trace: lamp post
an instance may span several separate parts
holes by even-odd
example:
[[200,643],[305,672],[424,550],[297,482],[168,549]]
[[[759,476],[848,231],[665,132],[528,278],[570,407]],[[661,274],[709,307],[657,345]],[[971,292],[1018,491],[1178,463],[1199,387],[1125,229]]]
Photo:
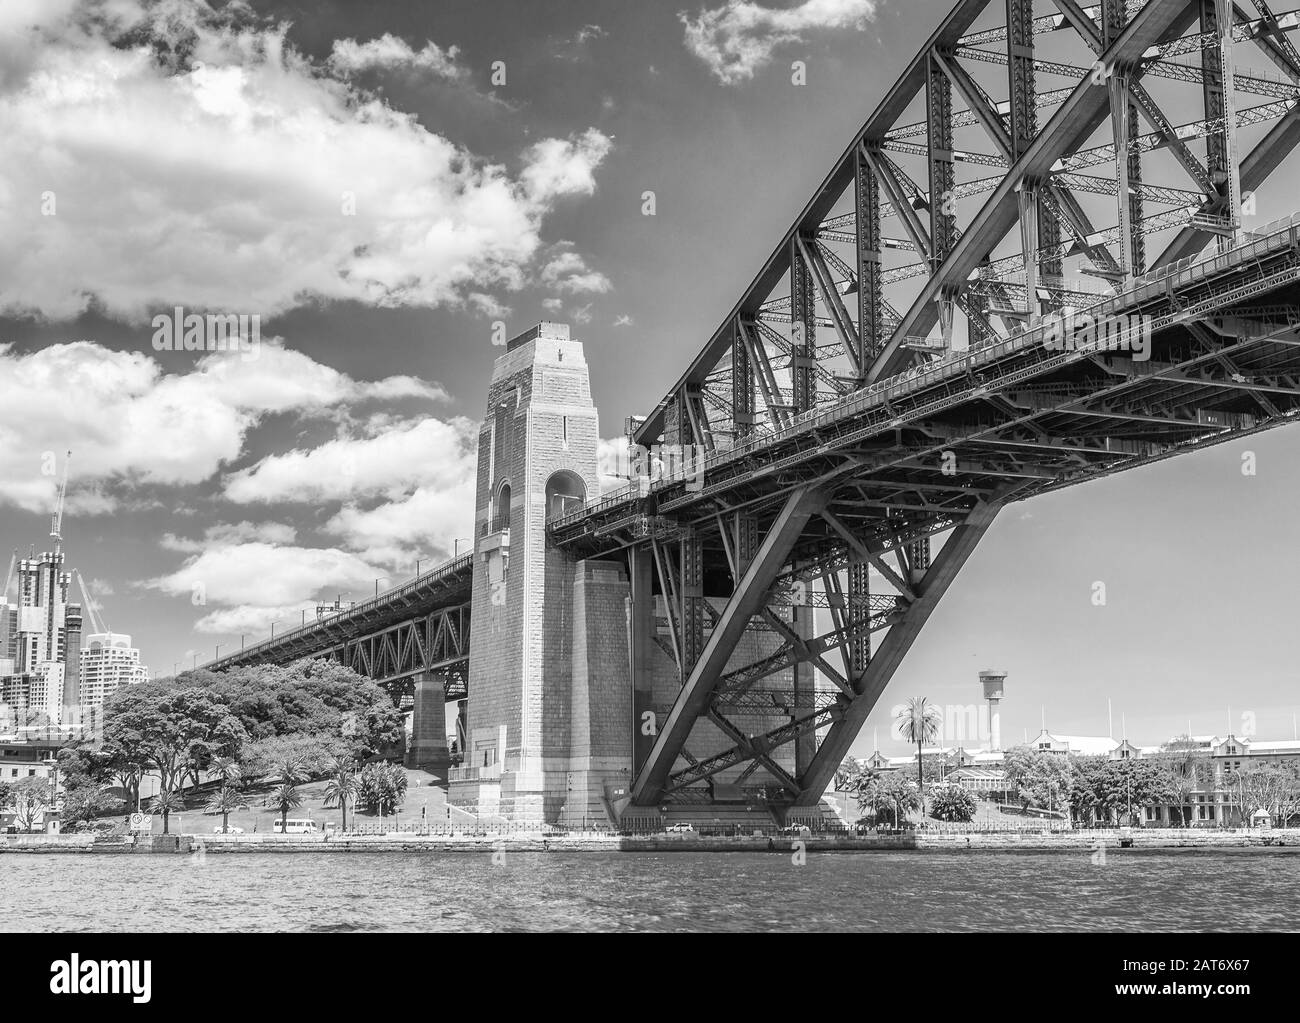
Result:
[[458,557],[459,553],[459,543],[463,542],[470,543],[470,538],[454,538],[454,556]]
[[275,633],[275,625],[280,623],[283,620],[276,620],[271,623],[271,638],[274,639]]
[[219,653],[221,644],[216,644],[214,652],[214,661],[219,660]]
[[240,644],[241,652],[245,647],[245,640],[246,634],[240,634]]

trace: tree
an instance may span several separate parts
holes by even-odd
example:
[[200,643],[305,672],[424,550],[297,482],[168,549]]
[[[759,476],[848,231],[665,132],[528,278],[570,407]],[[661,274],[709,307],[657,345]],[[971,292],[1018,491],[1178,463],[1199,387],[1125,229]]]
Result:
[[836,771],[835,780],[835,787],[837,791],[852,791],[863,772],[862,766],[857,759],[851,756],[846,756]]
[[1021,799],[1027,801],[1026,805],[1053,810],[1063,809],[1069,805],[1069,797],[1075,783],[1075,772],[1073,764],[1067,755],[1040,750],[1030,761],[1029,769],[1022,782]]
[[220,780],[222,787],[238,788],[243,780],[243,771],[238,759],[232,756],[222,756],[213,761],[209,769],[210,773],[215,774]]
[[870,809],[870,815],[877,822],[884,816],[888,816],[891,823],[897,825],[909,811],[917,809],[921,803],[915,783],[897,771],[888,771],[865,777],[857,792],[858,809],[865,813]]
[[390,695],[374,681],[328,659],[301,660],[287,666],[263,665],[235,669],[219,674],[200,672],[186,673],[177,684],[202,688],[224,703],[241,724],[251,742],[288,737],[310,737],[326,747],[330,756],[362,761],[401,741],[403,721]]
[[1242,820],[1249,823],[1255,812],[1262,809],[1285,826],[1296,812],[1300,797],[1300,775],[1294,765],[1275,765],[1266,763],[1249,765],[1227,775],[1225,784],[1229,791],[1232,803]]
[[49,779],[36,776],[29,776],[11,784],[9,788],[9,797],[15,811],[15,823],[25,831],[30,832],[34,827],[37,817],[53,805],[51,787]]
[[98,787],[92,784],[66,789],[64,793],[61,816],[66,829],[82,824],[88,823],[92,820],[118,810],[123,801]]
[[274,788],[267,798],[267,804],[277,809],[281,816],[281,834],[287,833],[287,814],[291,809],[295,809],[302,805],[302,799],[296,785],[289,783],[283,783]]
[[956,784],[939,787],[935,793],[931,813],[936,820],[955,822],[968,822],[974,818],[976,811],[975,798],[965,789]]
[[208,811],[222,813],[222,834],[229,833],[228,818],[230,812],[239,808],[245,802],[244,797],[234,785],[224,784],[211,798],[204,808]]
[[342,829],[347,830],[347,801],[356,799],[360,786],[351,762],[334,759],[326,768],[326,785],[324,791],[324,803],[326,807],[340,806],[342,811]]
[[921,790],[921,809],[924,814],[924,781],[922,749],[925,744],[934,742],[940,733],[942,722],[942,712],[924,697],[911,697],[896,717],[896,725],[899,737],[906,742],[913,743],[917,746],[917,756],[918,786]]
[[1192,794],[1204,781],[1209,779],[1212,768],[1209,756],[1198,744],[1187,735],[1182,735],[1165,744],[1157,756],[1159,762],[1163,765],[1166,782],[1173,791],[1179,810],[1182,826],[1190,826],[1192,818],[1191,810]]
[[115,760],[139,768],[157,770],[163,791],[175,791],[193,771],[206,769],[219,757],[237,755],[246,738],[242,725],[212,693],[200,688],[176,689],[165,683],[147,683],[121,688],[105,704],[104,744]]
[[172,812],[178,812],[185,809],[184,801],[177,791],[165,790],[152,798],[150,806],[151,812],[155,814],[162,812],[164,827],[163,834],[169,834],[169,817]]
[[366,765],[362,770],[359,781],[359,801],[371,811],[384,816],[394,812],[404,799],[407,788],[407,775],[400,765],[382,762],[374,762]]

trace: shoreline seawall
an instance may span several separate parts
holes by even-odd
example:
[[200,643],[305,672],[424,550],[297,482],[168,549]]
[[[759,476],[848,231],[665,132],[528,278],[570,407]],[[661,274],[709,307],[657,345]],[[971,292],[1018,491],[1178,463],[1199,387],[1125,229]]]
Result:
[[1000,831],[955,833],[919,832],[885,835],[855,835],[834,833],[716,836],[685,834],[624,835],[600,832],[554,834],[524,831],[473,835],[420,834],[397,832],[380,835],[350,835],[337,837],[260,835],[150,835],[134,841],[128,836],[60,835],[0,836],[0,853],[75,854],[267,854],[377,852],[492,852],[500,847],[515,852],[762,852],[791,853],[800,842],[807,853],[895,851],[937,852],[1080,851],[1105,849],[1107,854],[1162,850],[1246,850],[1300,852],[1300,829],[1135,829],[1122,835],[1118,828],[1070,831]]

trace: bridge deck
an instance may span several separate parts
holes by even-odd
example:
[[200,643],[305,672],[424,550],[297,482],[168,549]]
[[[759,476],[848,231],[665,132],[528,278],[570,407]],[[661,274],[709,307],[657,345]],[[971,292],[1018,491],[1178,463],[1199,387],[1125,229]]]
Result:
[[[257,664],[285,664],[304,657],[337,655],[351,645],[384,636],[389,630],[397,630],[454,609],[468,611],[471,590],[473,555],[465,554],[437,566],[409,581],[338,614],[296,628],[212,662],[204,667],[214,670]],[[410,662],[392,677],[397,677],[446,666],[424,658],[421,664]],[[452,656],[448,661],[462,661],[464,657]],[[435,637],[426,637],[431,647]]]
[[637,491],[628,488],[549,522],[553,542],[588,556],[605,554],[741,507],[761,515],[794,486],[816,479],[841,477],[857,491],[845,513],[858,518],[871,507],[897,531],[901,513],[920,535],[938,530],[996,488],[1014,489],[1016,500],[1166,457],[1186,448],[1277,425],[1292,416],[1300,392],[1291,378],[1300,373],[1300,353],[1292,329],[1300,325],[1300,221],[1300,214],[1269,225],[1226,252],[1182,261],[1135,279],[1123,291],[1077,311],[1094,317],[1151,316],[1152,361],[1143,362],[1106,350],[1102,341],[1069,352],[1047,349],[1045,322],[1007,338],[931,361],[803,413],[783,428],[707,453],[701,472],[688,465]]

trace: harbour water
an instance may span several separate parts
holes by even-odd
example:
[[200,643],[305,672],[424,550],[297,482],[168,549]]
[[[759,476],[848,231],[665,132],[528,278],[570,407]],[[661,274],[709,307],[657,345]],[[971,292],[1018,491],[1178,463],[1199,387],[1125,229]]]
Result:
[[1090,853],[815,853],[799,866],[788,853],[498,854],[429,853],[164,856],[123,856],[7,854],[0,858],[0,899],[10,931],[651,931],[696,930],[816,931],[1219,930],[1230,919],[1234,930],[1295,930],[1300,919],[1295,894],[1300,888],[1300,856],[1275,850],[1111,852],[1101,864]]

